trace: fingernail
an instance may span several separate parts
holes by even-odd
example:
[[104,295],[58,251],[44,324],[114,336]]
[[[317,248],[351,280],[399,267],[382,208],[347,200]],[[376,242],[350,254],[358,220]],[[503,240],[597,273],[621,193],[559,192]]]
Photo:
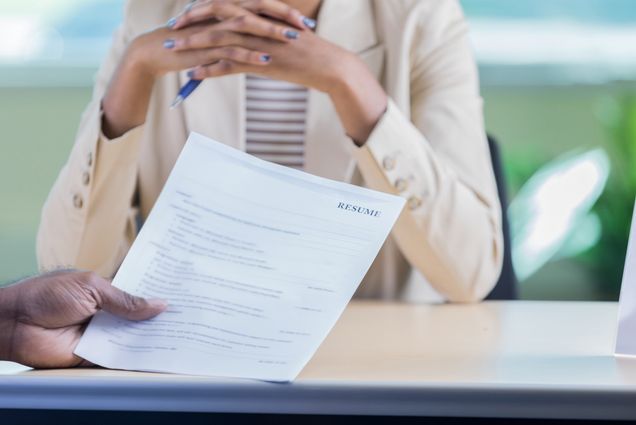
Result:
[[286,30],[284,34],[288,39],[298,39],[299,35],[300,34],[296,31],[292,30]]
[[186,13],[188,12],[193,8],[195,1],[191,1],[184,9],[184,13]]
[[173,39],[168,39],[164,41],[163,46],[163,47],[167,49],[171,49],[175,47],[175,40]]
[[316,20],[307,17],[303,17],[303,19],[302,20],[305,26],[311,29],[315,29],[317,24]]
[[189,70],[187,73],[187,75],[189,78],[193,78],[195,74],[194,70]]
[[261,62],[265,62],[266,63],[271,61],[271,56],[267,54],[262,54],[260,58]]
[[175,26],[177,22],[177,18],[175,17],[172,18],[167,21],[166,27],[167,26],[169,28],[173,28]]

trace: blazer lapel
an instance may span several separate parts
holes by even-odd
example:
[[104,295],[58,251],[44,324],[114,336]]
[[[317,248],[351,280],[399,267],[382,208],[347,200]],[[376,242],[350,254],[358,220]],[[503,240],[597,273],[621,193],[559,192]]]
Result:
[[[308,102],[305,155],[305,170],[316,175],[342,181],[349,181],[355,167],[352,156],[354,148],[352,141],[348,138],[330,99],[327,95],[310,89]],[[377,79],[381,81],[384,61],[384,49],[377,37],[373,7],[371,0],[323,0],[318,19],[317,35],[327,40],[357,54],[368,66]]]

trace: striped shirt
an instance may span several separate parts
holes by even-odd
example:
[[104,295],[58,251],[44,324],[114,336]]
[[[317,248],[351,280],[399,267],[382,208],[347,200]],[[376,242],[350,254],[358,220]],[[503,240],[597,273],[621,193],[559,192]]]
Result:
[[246,80],[246,152],[267,161],[303,170],[304,162],[305,125],[306,119],[308,91],[305,87],[282,81],[272,80],[251,75],[247,75]]

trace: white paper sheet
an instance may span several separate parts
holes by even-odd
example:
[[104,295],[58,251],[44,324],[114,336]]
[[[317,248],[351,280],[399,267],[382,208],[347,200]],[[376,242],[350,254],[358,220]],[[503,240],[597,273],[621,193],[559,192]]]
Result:
[[94,363],[109,368],[260,379],[270,381],[292,381],[310,359],[337,320],[370,266],[404,206],[403,198],[317,177],[263,161],[194,133],[188,140],[156,204],[116,276],[113,285],[137,295],[163,298],[169,302],[169,310],[154,319],[139,323],[128,322],[102,312],[92,320],[75,353]]
[[633,214],[630,233],[623,274],[621,289],[619,307],[619,319],[615,353],[621,355],[625,355],[636,356],[636,205]]

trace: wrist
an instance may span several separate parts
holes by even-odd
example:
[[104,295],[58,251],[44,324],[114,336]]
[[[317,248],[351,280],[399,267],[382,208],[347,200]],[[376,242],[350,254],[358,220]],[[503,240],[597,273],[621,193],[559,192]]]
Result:
[[345,52],[342,56],[338,58],[335,64],[328,73],[325,84],[326,88],[324,91],[332,100],[340,95],[345,91],[351,92],[352,88],[352,81],[359,68],[358,62],[360,58],[349,52]]
[[121,68],[120,72],[129,78],[134,77],[144,81],[152,80],[153,81],[159,77],[161,73],[152,66],[152,61],[150,57],[148,57],[148,50],[144,42],[143,35],[131,41],[126,50],[121,64]]
[[16,319],[17,315],[16,308],[16,300],[14,294],[16,292],[9,287],[0,288],[0,361],[13,361],[13,347],[15,330],[17,323]]
[[351,55],[352,59],[345,62],[337,77],[333,80],[328,93],[340,117],[342,123],[348,136],[360,147],[364,145],[387,108],[388,104],[388,96],[378,81],[364,63],[356,55]]
[[159,71],[155,68],[151,52],[147,45],[144,38],[147,35],[143,34],[131,41],[125,51],[121,65],[121,72],[135,76],[138,78],[150,79],[154,80],[161,76]]
[[153,87],[158,76],[145,58],[143,45],[138,38],[131,43],[112,78],[102,101],[103,116],[102,121],[102,131],[107,138],[114,139],[123,135],[130,130],[144,123],[148,108]]

